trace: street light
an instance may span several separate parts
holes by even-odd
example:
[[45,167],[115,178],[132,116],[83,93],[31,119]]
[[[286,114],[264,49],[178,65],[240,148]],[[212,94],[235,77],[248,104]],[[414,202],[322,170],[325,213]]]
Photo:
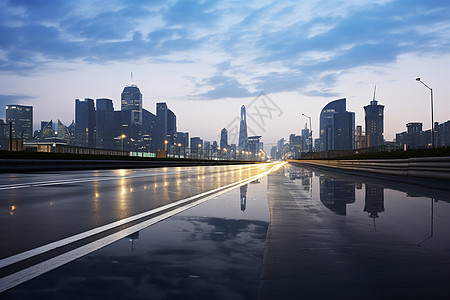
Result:
[[124,151],[123,140],[127,137],[125,136],[127,135],[123,134],[119,137],[121,138],[122,152]]
[[164,141],[165,145],[165,150],[167,156],[167,148],[168,140],[166,140]]
[[178,142],[179,152],[179,157],[180,159],[181,149],[181,145],[183,144],[179,143]]
[[312,149],[313,142],[312,135],[311,117],[306,115],[302,113],[302,116],[304,116],[308,118],[309,119],[310,127],[310,152],[313,152]]
[[435,146],[434,139],[434,120],[433,103],[433,91],[431,87],[430,87],[422,81],[421,82],[421,78],[416,78],[416,81],[418,81],[424,85],[424,86],[430,90],[431,96],[431,124],[432,122],[431,131],[431,138],[432,148],[436,147]]

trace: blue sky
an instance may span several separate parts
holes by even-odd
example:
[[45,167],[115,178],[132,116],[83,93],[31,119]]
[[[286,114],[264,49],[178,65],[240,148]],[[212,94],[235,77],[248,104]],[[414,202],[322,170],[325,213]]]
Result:
[[114,1],[0,0],[0,104],[32,104],[35,108],[35,121],[61,118],[64,123],[70,123],[73,115],[74,98],[110,97],[118,109],[121,90],[129,81],[130,71],[144,96],[144,107],[153,112],[157,101],[166,101],[178,116],[179,128],[210,140],[216,139],[221,128],[233,121],[243,103],[247,105],[263,90],[283,113],[277,118],[267,119],[263,129],[253,126],[255,134],[261,134],[267,144],[299,131],[306,121],[300,114],[305,113],[313,118],[313,131],[318,132],[318,116],[322,107],[333,99],[347,97],[349,110],[356,112],[358,125],[364,122],[363,107],[371,100],[374,84],[378,86],[377,98],[386,108],[386,138],[392,140],[394,133],[404,130],[406,123],[412,121],[424,122],[425,129],[430,127],[428,92],[413,79],[418,76],[435,89],[436,97],[436,121],[442,122],[450,119],[450,91],[448,83],[450,62],[450,4],[447,0],[338,1]]

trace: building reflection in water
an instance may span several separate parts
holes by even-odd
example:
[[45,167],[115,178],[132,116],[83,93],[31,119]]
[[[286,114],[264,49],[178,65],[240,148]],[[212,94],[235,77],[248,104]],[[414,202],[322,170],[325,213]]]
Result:
[[379,217],[379,213],[384,211],[384,188],[382,187],[365,183],[365,205],[363,211],[369,213],[369,217],[373,219],[374,223],[374,228],[376,232],[376,228],[375,219]]
[[349,181],[340,180],[333,178],[325,176],[320,176],[320,200],[323,204],[326,207],[335,213],[339,215],[346,215],[346,205],[355,202],[355,182]]
[[312,171],[303,168],[295,167],[285,167],[285,176],[290,180],[294,181],[297,179],[299,179],[304,190],[310,192],[312,198],[312,178],[313,176]]
[[240,207],[242,212],[244,212],[246,209],[246,204],[247,194],[248,184],[246,184],[241,186],[240,187]]

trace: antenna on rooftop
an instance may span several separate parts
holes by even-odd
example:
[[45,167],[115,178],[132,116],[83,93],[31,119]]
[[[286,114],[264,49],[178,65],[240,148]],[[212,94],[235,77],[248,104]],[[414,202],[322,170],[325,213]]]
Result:
[[133,83],[133,72],[131,72],[131,83]]
[[375,101],[376,88],[376,84],[374,88],[373,101]]

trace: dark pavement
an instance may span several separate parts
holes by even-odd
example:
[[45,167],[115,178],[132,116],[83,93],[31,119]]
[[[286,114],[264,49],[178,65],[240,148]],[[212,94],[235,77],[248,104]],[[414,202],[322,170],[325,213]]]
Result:
[[[377,231],[367,220],[351,217],[361,212],[349,209],[355,205],[355,182],[348,181],[338,173],[319,171],[314,176],[320,176],[319,182],[308,181],[312,174],[311,170],[292,167],[290,171],[295,175],[301,174],[300,180],[294,180],[282,169],[268,176],[268,197],[271,219],[266,240],[260,295],[261,299],[401,299],[448,299],[450,295],[450,286],[447,281],[450,276],[450,251],[448,233],[435,237],[441,241],[433,243],[421,245],[410,237],[413,227],[403,230],[401,224],[396,228],[385,227]],[[429,212],[428,208],[420,212],[428,219]],[[386,200],[383,195],[382,201],[396,201],[394,197]],[[369,210],[367,200],[367,193],[365,211]],[[345,186],[353,186],[353,192]],[[399,224],[403,217],[397,216]],[[345,202],[343,210],[341,202]],[[384,211],[384,206],[379,211]]]

